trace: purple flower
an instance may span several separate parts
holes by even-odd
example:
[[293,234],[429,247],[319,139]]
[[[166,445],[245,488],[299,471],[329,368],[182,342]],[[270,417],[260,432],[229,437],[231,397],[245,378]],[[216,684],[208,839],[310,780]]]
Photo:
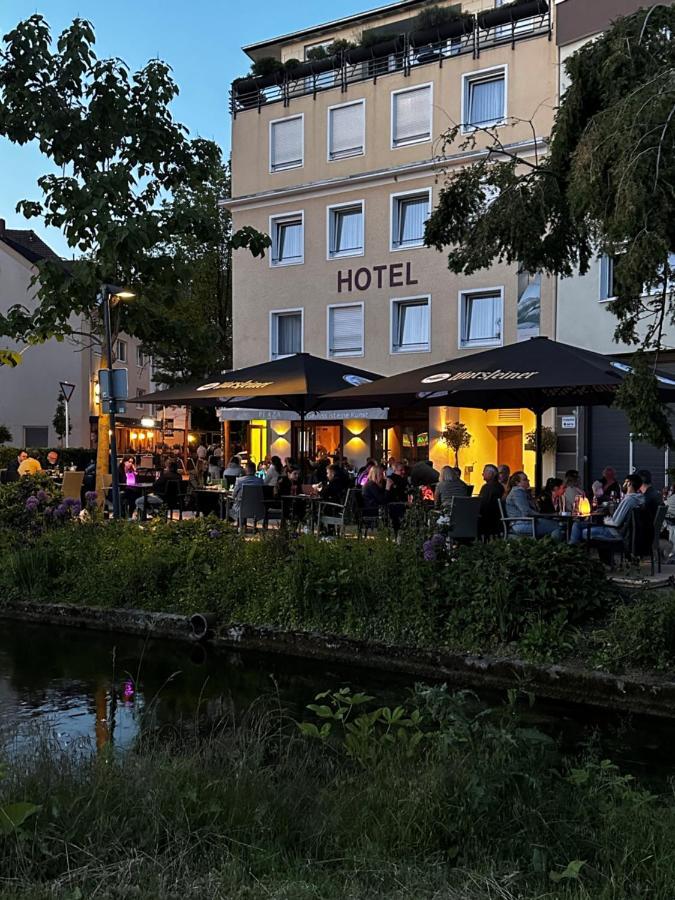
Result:
[[73,507],[76,503],[77,501],[73,498],[69,497],[63,499],[62,503],[66,508]]
[[221,533],[219,530],[214,528],[215,529],[211,529],[208,533],[208,536],[213,539],[220,537]]
[[432,547],[435,549],[439,549],[445,546],[446,540],[444,536],[436,532],[432,537],[430,542]]
[[29,512],[35,512],[39,506],[39,502],[37,496],[29,496],[26,501],[25,505],[25,509]]
[[96,505],[97,498],[98,496],[96,491],[87,491],[85,494],[85,501],[87,506],[91,507]]
[[436,554],[432,547],[430,546],[424,550],[423,556],[425,561],[436,561]]
[[72,513],[74,516],[78,516],[81,511],[81,504],[80,502],[76,500],[72,505],[71,509]]
[[50,506],[46,507],[44,511],[44,515],[46,519],[52,518],[52,517],[54,513],[53,507]]
[[46,502],[49,498],[48,494],[43,490],[39,490],[36,495],[37,500],[40,502]]
[[54,517],[58,519],[63,519],[67,515],[68,511],[68,506],[65,505],[65,502],[62,502],[54,511]]

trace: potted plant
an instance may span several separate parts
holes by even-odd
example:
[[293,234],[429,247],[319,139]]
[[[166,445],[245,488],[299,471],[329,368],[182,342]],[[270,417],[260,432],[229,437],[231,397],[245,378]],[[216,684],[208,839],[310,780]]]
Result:
[[432,43],[438,43],[444,40],[473,32],[474,25],[474,16],[468,13],[462,13],[460,7],[456,6],[448,7],[431,6],[423,10],[414,20],[414,28],[410,35],[410,40],[413,46],[417,47]]
[[383,33],[372,30],[366,30],[361,34],[360,45],[346,51],[345,58],[348,63],[353,65],[368,60],[386,57],[396,52],[402,48],[404,43],[404,38],[402,34],[393,32]]
[[462,448],[470,446],[472,436],[465,425],[459,421],[452,424],[446,423],[445,427],[440,436],[440,440],[453,450],[455,455],[455,467],[459,467],[459,453]]
[[[547,426],[543,426],[541,430],[541,451],[543,455],[550,453],[554,453],[557,449],[557,435],[553,429]],[[524,448],[529,451],[536,451],[536,431],[527,433]]]
[[486,29],[546,13],[549,7],[547,0],[513,0],[513,2],[500,7],[479,13],[477,19],[479,27]]

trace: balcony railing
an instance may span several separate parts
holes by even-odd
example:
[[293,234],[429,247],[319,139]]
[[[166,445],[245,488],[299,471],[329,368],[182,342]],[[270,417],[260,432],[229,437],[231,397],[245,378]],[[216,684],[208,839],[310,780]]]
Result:
[[230,95],[230,111],[234,117],[242,111],[261,108],[271,103],[282,103],[286,107],[297,97],[312,96],[338,87],[343,94],[351,84],[372,80],[396,72],[408,75],[418,66],[435,64],[441,67],[446,59],[469,54],[478,59],[482,52],[497,46],[509,45],[538,36],[552,37],[552,19],[549,0],[530,0],[519,5],[519,12],[531,14],[518,16],[506,6],[459,19],[444,28],[396,36],[372,47],[356,47],[334,57],[302,63],[292,70],[259,77],[252,76],[234,81]]

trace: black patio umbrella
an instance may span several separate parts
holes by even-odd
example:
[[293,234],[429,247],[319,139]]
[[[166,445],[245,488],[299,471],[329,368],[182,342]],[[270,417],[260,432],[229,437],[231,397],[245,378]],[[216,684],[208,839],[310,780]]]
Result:
[[315,410],[321,397],[355,386],[368,384],[382,377],[376,374],[305,353],[300,353],[236,370],[216,373],[208,378],[133,398],[132,401],[165,405],[208,406],[286,410],[299,414],[303,432],[306,414]]
[[[541,446],[542,414],[551,407],[610,405],[630,367],[619,360],[542,337],[434,364],[379,380],[376,386],[367,384],[324,398],[320,403],[337,409],[357,403],[378,406],[448,405],[487,409],[501,407],[530,408],[536,415],[536,456],[535,479],[537,489],[541,488],[542,459]],[[675,401],[675,378],[657,372],[663,401]]]

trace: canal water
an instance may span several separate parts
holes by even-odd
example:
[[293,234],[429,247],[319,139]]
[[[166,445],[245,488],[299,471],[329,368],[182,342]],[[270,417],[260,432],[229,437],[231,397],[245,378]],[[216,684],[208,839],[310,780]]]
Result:
[[[279,703],[292,717],[302,718],[304,708],[321,691],[347,685],[374,695],[378,701],[390,705],[404,701],[417,678],[350,666],[282,657],[274,654],[221,652],[198,645],[150,640],[116,634],[20,624],[0,619],[0,748],[6,753],[20,752],[45,733],[61,748],[96,747],[111,742],[121,751],[129,748],[144,729],[171,729],[218,721],[225,715],[238,715],[256,704]],[[533,706],[524,700],[521,707],[524,722],[558,738],[566,749],[581,748],[590,741],[599,742],[604,755],[643,778],[661,780],[675,772],[671,749],[675,743],[675,721],[606,712],[593,708],[536,699]],[[505,692],[481,693],[480,701],[496,707],[506,702]]]

